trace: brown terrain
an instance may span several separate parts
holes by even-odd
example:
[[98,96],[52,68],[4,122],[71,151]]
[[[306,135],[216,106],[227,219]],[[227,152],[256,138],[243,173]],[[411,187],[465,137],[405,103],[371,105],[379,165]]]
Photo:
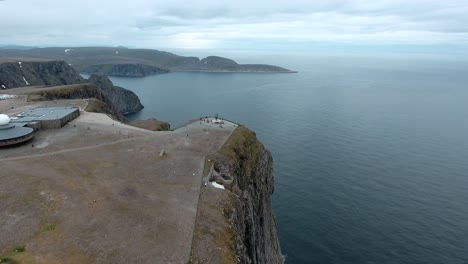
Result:
[[[172,131],[155,132],[123,124],[103,114],[84,111],[89,103],[87,99],[29,102],[26,95],[10,100],[0,101],[0,112],[11,115],[37,106],[76,106],[81,108],[79,117],[60,129],[42,130],[37,132],[33,140],[20,146],[0,149],[0,263],[189,263],[201,188],[205,189],[202,177],[205,169],[205,157],[218,151],[238,126],[227,121],[223,126],[197,121]],[[15,94],[28,93],[26,89],[14,89]],[[166,155],[160,156],[162,149]]]

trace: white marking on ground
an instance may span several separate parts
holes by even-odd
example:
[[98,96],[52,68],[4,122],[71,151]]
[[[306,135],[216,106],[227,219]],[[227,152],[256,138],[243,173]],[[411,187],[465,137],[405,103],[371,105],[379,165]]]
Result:
[[40,149],[46,148],[49,144],[49,143],[48,141],[44,141],[34,146],[37,148]]

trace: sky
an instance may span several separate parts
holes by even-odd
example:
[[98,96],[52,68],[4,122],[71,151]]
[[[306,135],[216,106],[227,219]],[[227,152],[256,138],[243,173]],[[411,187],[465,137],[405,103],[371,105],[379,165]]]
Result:
[[210,0],[185,1],[177,0],[130,0],[126,1],[92,0],[69,1],[57,0],[0,0],[0,44],[9,44],[33,46],[120,46],[161,49],[209,49],[310,52],[378,52],[382,51],[405,52],[459,52],[468,54],[468,0],[314,0],[266,1],[238,0],[232,1]]

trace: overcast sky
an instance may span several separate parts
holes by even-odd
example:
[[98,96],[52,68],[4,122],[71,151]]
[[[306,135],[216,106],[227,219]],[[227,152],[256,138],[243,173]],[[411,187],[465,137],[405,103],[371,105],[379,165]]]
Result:
[[314,51],[325,47],[343,50],[368,49],[384,49],[389,46],[393,49],[410,50],[416,47],[463,48],[468,46],[468,0],[352,0],[348,1],[328,0],[293,0],[285,1],[237,0],[233,1],[207,0],[192,1],[188,0],[130,0],[126,1],[94,0],[67,1],[63,0],[0,0],[0,44],[8,44],[50,46],[83,46],[90,45],[113,46],[120,45],[134,47],[165,49],[175,48],[196,49],[233,49]]

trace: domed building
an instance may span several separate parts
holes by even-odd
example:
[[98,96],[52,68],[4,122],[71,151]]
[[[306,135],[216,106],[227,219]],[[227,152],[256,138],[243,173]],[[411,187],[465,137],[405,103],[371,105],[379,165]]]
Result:
[[29,140],[33,138],[34,134],[34,130],[28,127],[16,126],[10,123],[10,118],[6,115],[0,113],[0,147],[13,145],[21,143]]

